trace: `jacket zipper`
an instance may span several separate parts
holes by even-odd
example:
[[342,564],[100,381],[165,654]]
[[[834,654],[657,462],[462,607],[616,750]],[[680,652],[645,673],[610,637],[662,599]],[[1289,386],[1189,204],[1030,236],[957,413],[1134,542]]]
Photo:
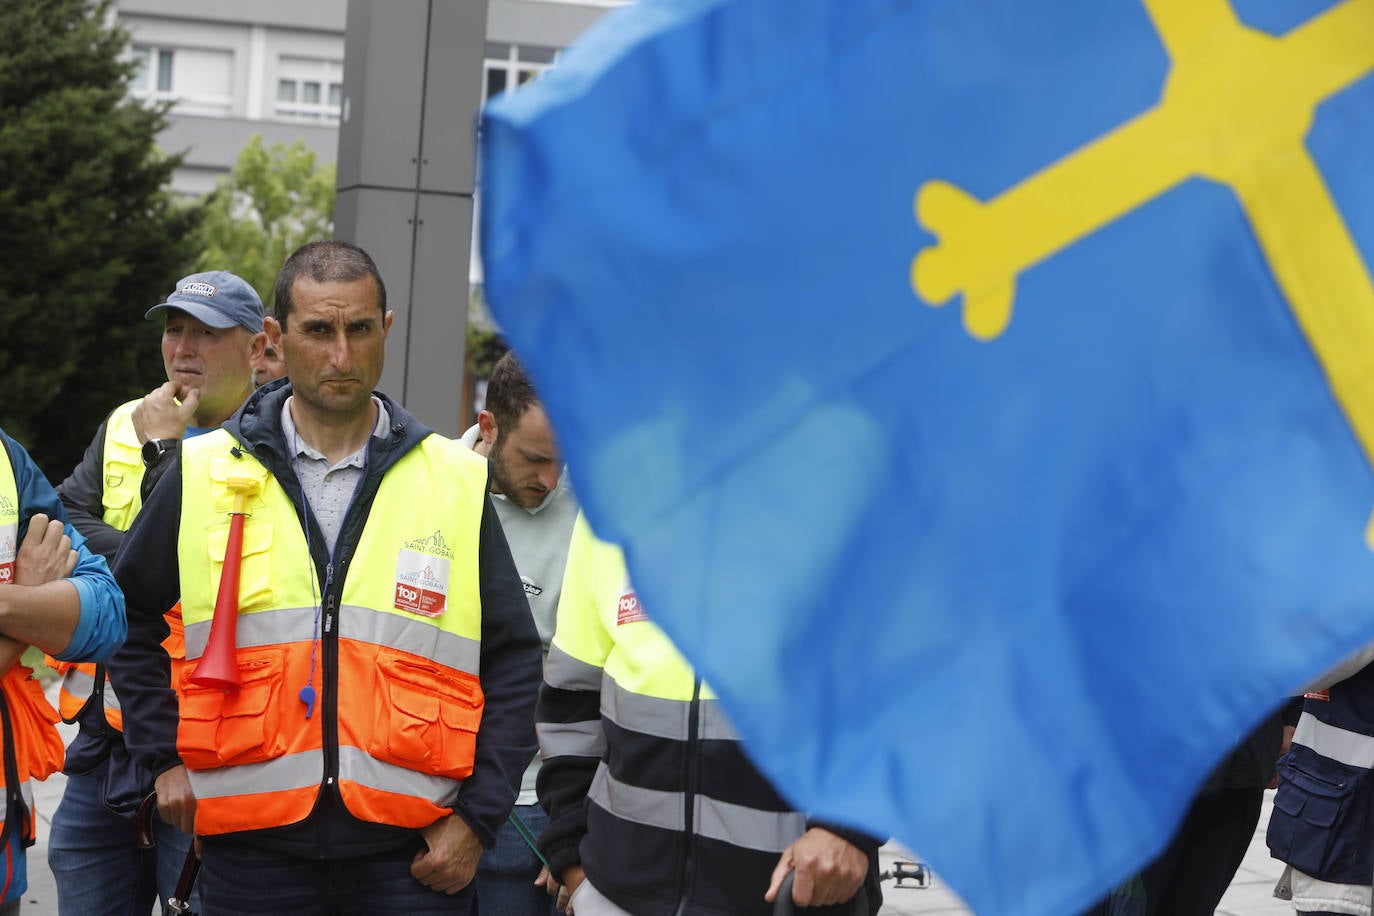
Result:
[[681,892],[675,914],[681,916],[686,913],[693,889],[695,838],[695,821],[694,812],[701,757],[696,751],[700,721],[700,697],[701,679],[694,676],[692,697],[689,709],[689,726],[686,747],[686,768],[687,776],[684,795],[684,826],[686,847],[680,879]]
[[338,674],[338,594],[341,589],[334,581],[334,569],[332,562],[327,566],[324,587],[320,642],[322,675],[323,737],[325,784],[337,788],[339,761],[337,714],[338,700],[337,694]]
[[349,550],[357,544],[383,475],[394,463],[384,458],[374,466],[372,449],[391,451],[406,431],[401,424],[392,422],[391,435],[380,447],[369,443],[369,455],[338,533],[334,551],[342,550],[336,577],[333,552],[327,551],[323,532],[315,522],[300,482],[289,460],[279,465],[266,444],[260,443],[250,450],[285,489],[296,510],[303,531],[308,532],[308,541],[317,581],[323,580],[321,592],[321,703],[324,776],[321,793],[332,790],[341,801],[338,787],[339,765],[338,732],[338,636],[341,595],[350,559]]

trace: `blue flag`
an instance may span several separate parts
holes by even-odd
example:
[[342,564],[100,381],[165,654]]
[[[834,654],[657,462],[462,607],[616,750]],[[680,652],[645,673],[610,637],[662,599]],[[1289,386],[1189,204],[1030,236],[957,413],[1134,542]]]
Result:
[[1374,251],[1374,0],[960,0],[644,0],[606,16],[546,75],[486,108],[482,135],[484,273],[493,310],[540,386],[596,532],[623,545],[644,605],[718,690],[761,765],[798,806],[904,840],[981,913],[1062,916],[1087,905],[1162,849],[1203,777],[1281,698],[1374,636],[1374,559],[1367,533],[1374,504],[1374,291],[1367,266]]

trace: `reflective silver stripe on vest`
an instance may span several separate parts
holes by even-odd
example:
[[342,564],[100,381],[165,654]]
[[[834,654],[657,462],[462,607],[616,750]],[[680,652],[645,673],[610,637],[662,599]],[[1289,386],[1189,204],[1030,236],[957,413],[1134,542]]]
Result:
[[212,770],[189,770],[188,775],[194,794],[199,798],[214,798],[290,790],[320,785],[323,780],[323,754],[318,749],[289,755],[259,763],[220,767]]
[[569,723],[535,723],[541,759],[565,756],[579,756],[599,759],[603,756],[606,746],[605,736],[599,719]]
[[806,817],[799,812],[767,812],[698,795],[696,818],[696,832],[703,836],[747,848],[780,854],[806,831]]
[[1353,767],[1368,769],[1374,767],[1374,737],[1350,731],[1325,723],[1305,711],[1300,717],[1293,739],[1294,743],[1303,745],[1328,758]]
[[435,660],[451,668],[457,668],[475,675],[480,674],[480,641],[443,630],[425,618],[378,611],[355,605],[343,605],[339,623],[339,638],[362,641],[396,649]]
[[452,807],[462,782],[456,780],[422,773],[378,760],[360,749],[343,745],[339,750],[339,777],[381,791],[426,799],[442,807]]
[[90,697],[93,692],[95,682],[93,677],[89,674],[76,668],[72,668],[65,675],[63,680],[62,689],[83,701]]
[[[323,753],[317,750],[290,755],[260,763],[230,766],[209,770],[188,770],[193,791],[198,798],[214,798],[292,790],[319,786],[323,780]],[[339,777],[379,790],[423,798],[446,807],[451,806],[461,784],[456,780],[428,775],[377,760],[359,749],[346,746],[339,749]]]
[[[438,661],[447,666],[479,675],[480,645],[478,641],[445,631],[421,618],[411,619],[354,605],[342,605],[339,624],[341,637],[395,648]],[[311,640],[316,626],[316,608],[304,607],[253,612],[239,615],[236,628],[236,643],[239,648],[261,647]],[[209,633],[211,620],[189,624],[185,628],[187,659],[194,659],[202,656]]]
[[[74,696],[80,698],[83,702],[91,696],[94,690],[95,678],[86,672],[76,668],[72,668],[65,674],[61,689]],[[107,710],[120,711],[121,705],[111,683],[106,677],[103,701],[103,705]]]
[[556,688],[566,690],[587,690],[598,691],[602,688],[603,671],[600,667],[578,660],[561,649],[557,644],[552,644],[545,661],[544,674],[545,682]]
[[[695,834],[745,848],[780,854],[805,831],[806,817],[798,812],[764,811],[697,795],[694,819]],[[670,831],[681,832],[685,827],[685,794],[633,786],[616,780],[603,762],[598,768],[588,794],[590,800],[617,818]]]
[[[236,630],[236,644],[238,648],[251,648],[311,640],[316,624],[316,607],[299,607],[241,614],[237,617]],[[187,659],[196,659],[202,655],[210,632],[211,620],[186,623],[184,630]]]
[[[601,693],[601,711],[603,716],[625,729],[639,733],[672,740],[685,741],[689,739],[690,715],[690,701],[679,701],[641,695],[622,688],[608,677],[609,686]],[[738,736],[716,699],[699,700],[699,715],[698,738],[716,740],[738,740]]]
[[29,810],[31,818],[37,819],[37,812],[35,811],[34,804],[33,790],[31,781],[26,779],[20,783],[21,796]]

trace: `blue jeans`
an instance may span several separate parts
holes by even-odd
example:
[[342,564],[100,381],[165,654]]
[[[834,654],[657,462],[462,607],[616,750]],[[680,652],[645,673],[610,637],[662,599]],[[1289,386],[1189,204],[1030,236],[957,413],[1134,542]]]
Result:
[[143,849],[136,847],[136,821],[110,812],[104,805],[102,788],[107,761],[88,774],[68,777],[62,799],[53,817],[48,850],[48,864],[56,880],[59,915],[68,916],[124,916],[131,913],[150,913],[156,897],[164,904],[176,887],[192,839],[154,815],[155,848]]
[[[484,853],[479,862],[476,880],[477,902],[474,912],[490,916],[557,916],[553,898],[547,895],[545,888],[533,885],[543,864],[508,820],[498,831],[495,846]],[[515,806],[514,811],[537,837],[547,825],[547,816],[539,805]]]
[[384,853],[348,859],[322,860],[294,858],[236,841],[210,838],[203,841],[202,864],[199,880],[202,896],[201,916],[386,916],[446,916],[470,913],[473,892],[471,884],[452,896],[426,888],[410,874],[410,867],[423,841]]
[[[0,916],[10,916],[19,912],[23,893],[27,890],[26,853],[20,832],[16,830],[12,834],[4,850],[0,852],[0,879],[4,884],[4,892],[0,897],[4,901],[0,908]],[[31,816],[37,816],[31,812]]]

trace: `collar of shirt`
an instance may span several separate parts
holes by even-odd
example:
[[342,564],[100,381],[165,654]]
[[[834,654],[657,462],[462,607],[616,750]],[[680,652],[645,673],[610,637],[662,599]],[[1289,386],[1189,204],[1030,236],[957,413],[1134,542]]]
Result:
[[[299,437],[290,411],[290,407],[294,394],[286,399],[281,412],[281,423],[283,435],[293,457],[298,455],[308,459],[328,462],[326,456]],[[377,409],[377,417],[371,434],[373,438],[386,439],[390,434],[390,415],[378,397],[373,396],[371,400]],[[329,468],[354,467],[364,467],[367,444]]]

